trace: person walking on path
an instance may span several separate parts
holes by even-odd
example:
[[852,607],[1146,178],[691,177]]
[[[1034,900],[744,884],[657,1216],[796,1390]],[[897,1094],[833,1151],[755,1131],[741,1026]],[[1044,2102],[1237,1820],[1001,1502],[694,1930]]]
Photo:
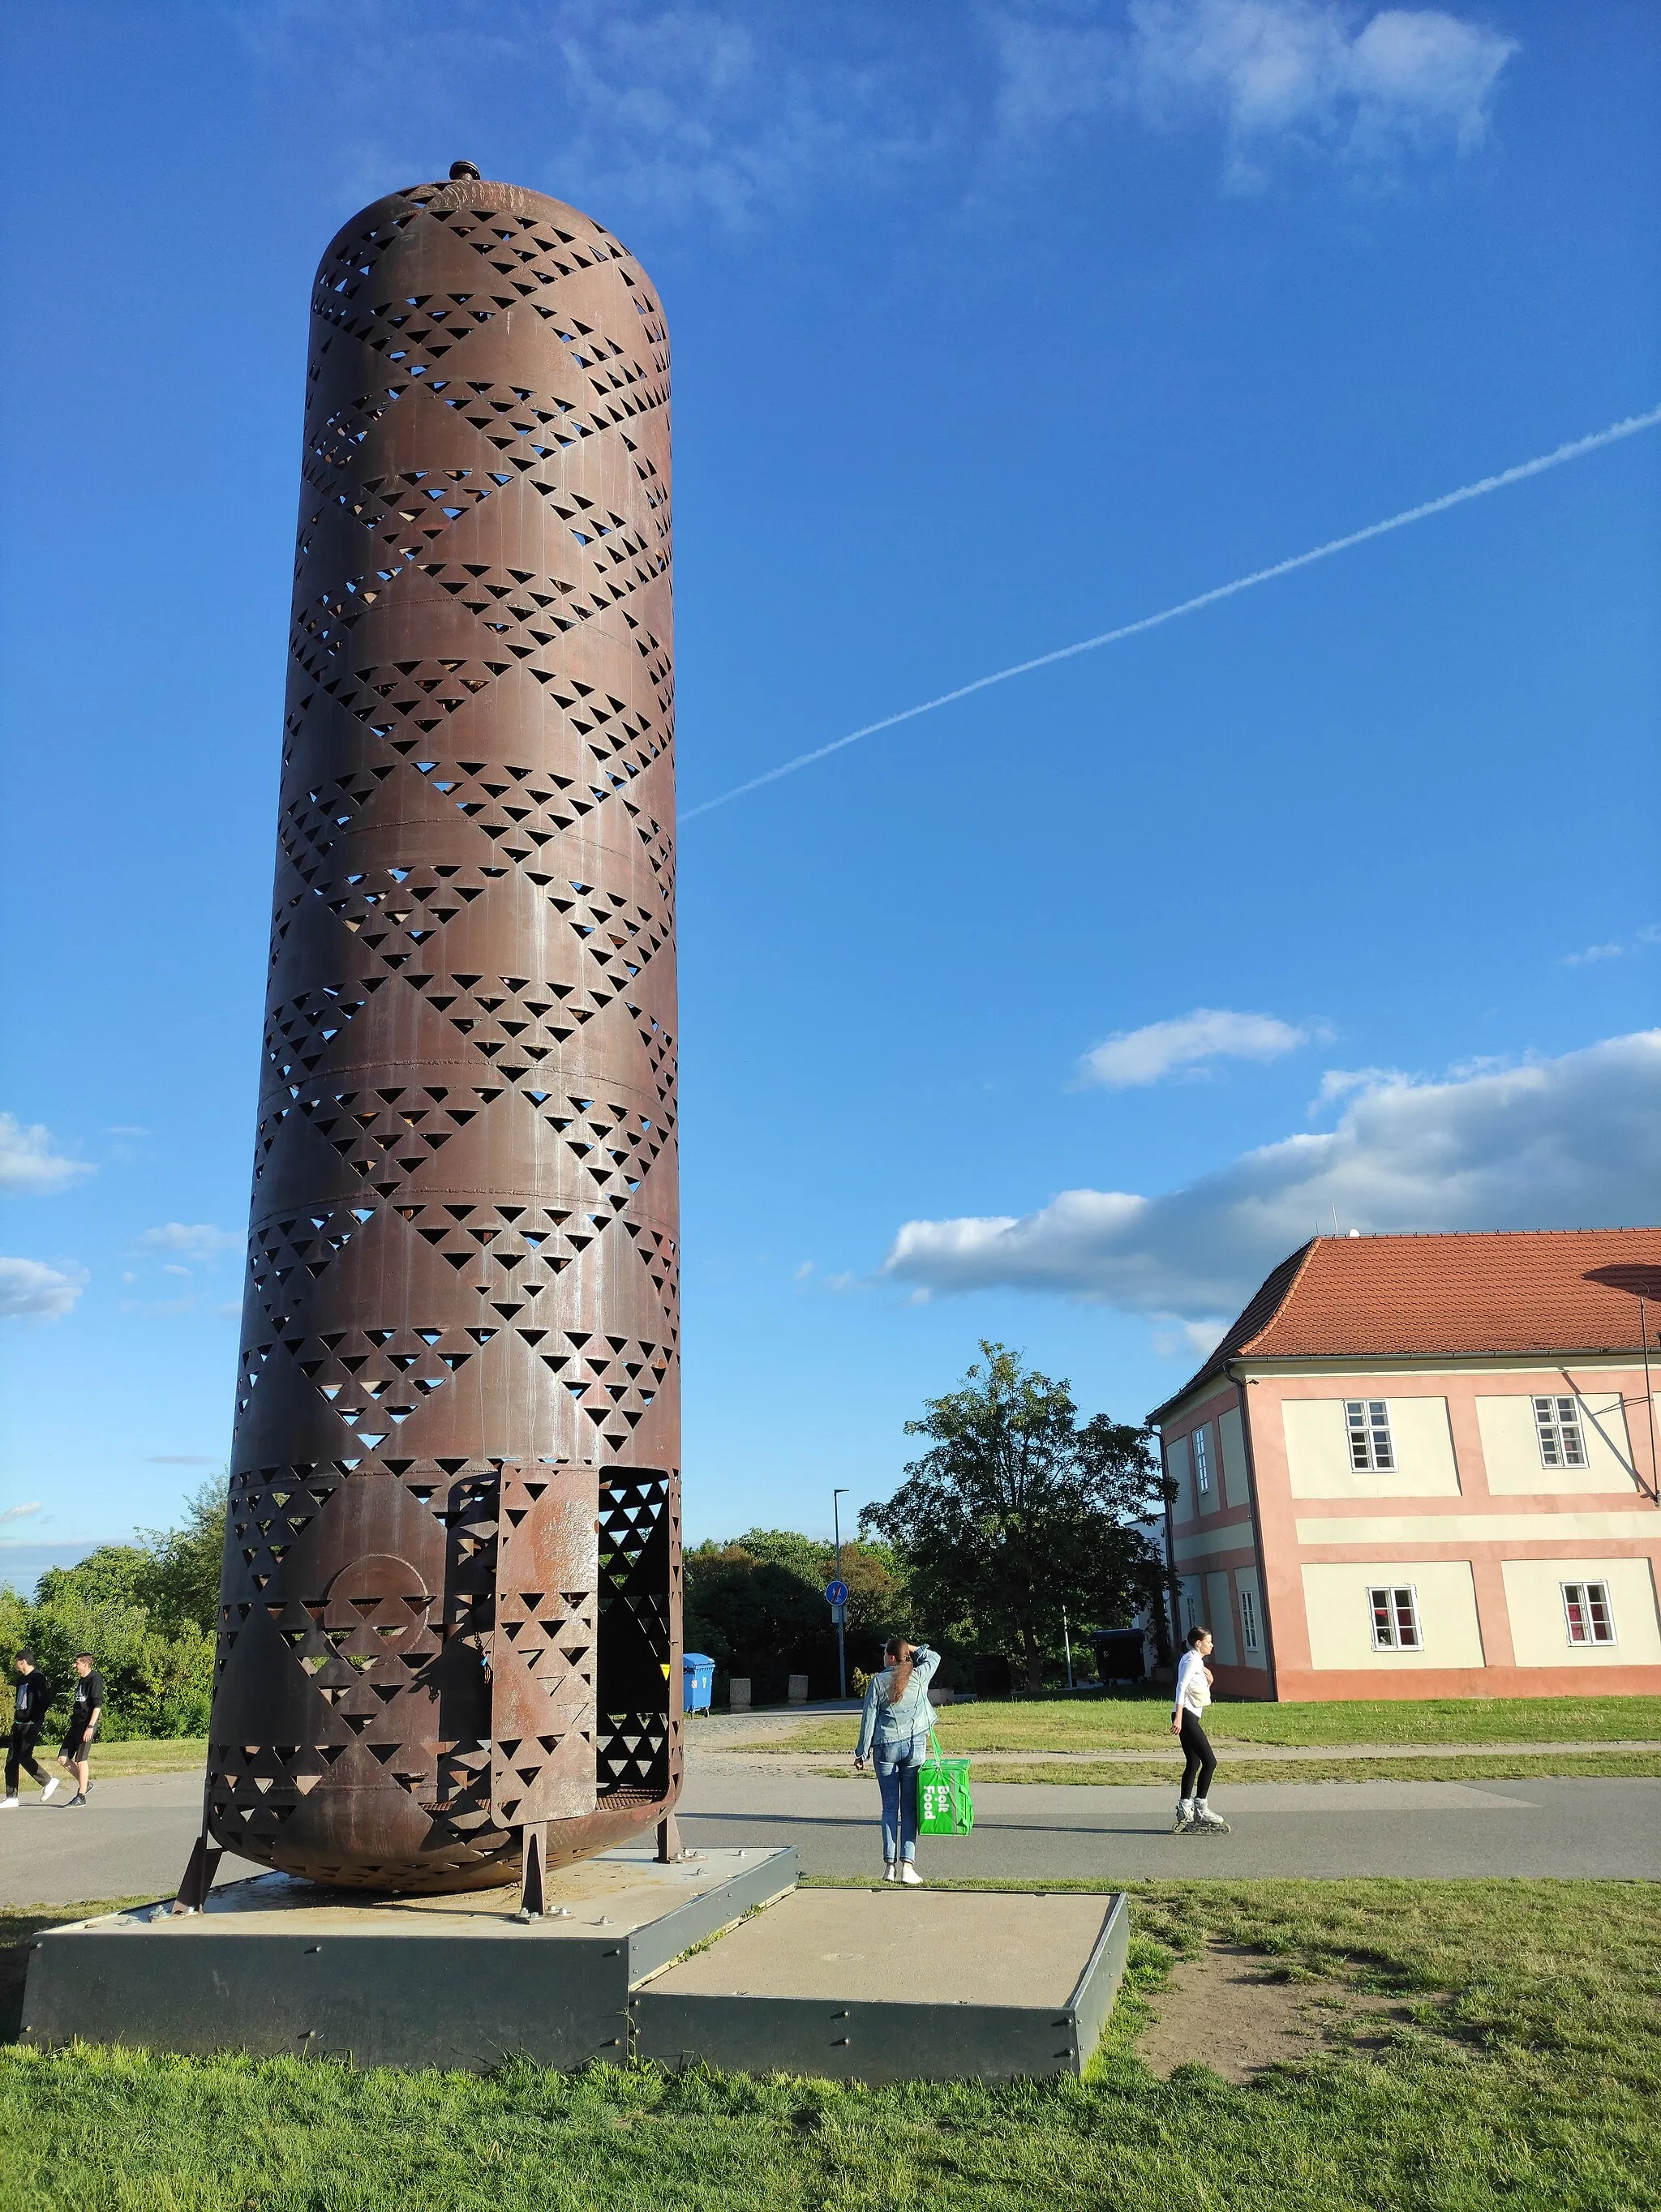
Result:
[[77,1654],[74,1664],[77,1678],[69,1728],[58,1755],[58,1763],[75,1772],[77,1787],[65,1810],[85,1807],[90,1786],[89,1758],[91,1746],[103,1712],[106,1689],[90,1653]]
[[917,1819],[916,1773],[928,1752],[929,1733],[937,1719],[927,1691],[940,1662],[940,1655],[925,1645],[916,1646],[895,1637],[885,1646],[885,1668],[867,1686],[853,1764],[862,1773],[868,1756],[874,1765],[880,1794],[885,1880],[914,1887],[922,1884],[915,1866]]
[[16,1684],[14,1717],[5,1766],[3,1801],[0,1801],[0,1809],[15,1809],[19,1804],[20,1771],[26,1771],[42,1790],[43,1800],[50,1800],[60,1785],[58,1778],[47,1776],[37,1763],[33,1754],[51,1699],[51,1687],[35,1664],[33,1653],[26,1650],[15,1654]]
[[1197,1626],[1191,1628],[1177,1671],[1171,1726],[1183,1748],[1185,1763],[1174,1833],[1222,1835],[1230,1832],[1229,1824],[1210,1811],[1207,1797],[1217,1761],[1203,1725],[1203,1714],[1211,1701],[1212,1671],[1205,1663],[1214,1647],[1209,1630]]

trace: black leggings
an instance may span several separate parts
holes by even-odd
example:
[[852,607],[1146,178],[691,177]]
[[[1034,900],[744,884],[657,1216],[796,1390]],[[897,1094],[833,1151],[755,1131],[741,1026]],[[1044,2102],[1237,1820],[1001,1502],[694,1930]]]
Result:
[[1181,1796],[1185,1800],[1207,1797],[1217,1760],[1199,1717],[1185,1706],[1181,1713],[1180,1740],[1185,1756]]

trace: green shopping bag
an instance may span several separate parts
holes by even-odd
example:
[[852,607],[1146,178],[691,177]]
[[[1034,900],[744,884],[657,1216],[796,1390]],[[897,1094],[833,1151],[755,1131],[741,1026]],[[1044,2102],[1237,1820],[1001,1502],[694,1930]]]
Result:
[[918,1833],[926,1835],[954,1836],[970,1833],[973,1825],[973,1810],[969,1779],[970,1761],[965,1758],[947,1758],[941,1755],[937,1735],[930,1729],[930,1757],[919,1766],[916,1781]]

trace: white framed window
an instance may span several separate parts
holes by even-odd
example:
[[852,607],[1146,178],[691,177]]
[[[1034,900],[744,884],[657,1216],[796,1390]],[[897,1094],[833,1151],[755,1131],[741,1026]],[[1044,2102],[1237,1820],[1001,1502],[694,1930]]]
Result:
[[1211,1487],[1211,1472],[1209,1460],[1209,1432],[1208,1425],[1202,1425],[1191,1433],[1191,1443],[1196,1492],[1201,1495],[1209,1494]]
[[1584,1467],[1587,1462],[1578,1402],[1573,1396],[1542,1395],[1532,1400],[1542,1464],[1545,1468]]
[[1371,1612],[1372,1646],[1377,1650],[1417,1650],[1423,1647],[1417,1607],[1416,1589],[1412,1586],[1370,1586],[1367,1595]]
[[1573,1645],[1613,1645],[1617,1641],[1607,1582],[1601,1580],[1561,1583],[1568,1644]]
[[1249,1589],[1240,1588],[1238,1593],[1244,1648],[1249,1652],[1258,1652],[1260,1646],[1256,1594]]
[[1378,1469],[1394,1470],[1396,1464],[1387,1404],[1384,1401],[1346,1401],[1345,1411],[1352,1465],[1357,1470]]

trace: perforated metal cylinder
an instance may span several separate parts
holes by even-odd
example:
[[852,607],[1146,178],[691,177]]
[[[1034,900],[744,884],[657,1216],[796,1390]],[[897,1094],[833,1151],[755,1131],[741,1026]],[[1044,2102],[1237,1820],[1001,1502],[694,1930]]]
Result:
[[397,191],[349,222],[323,257],[313,295],[272,937],[207,1805],[215,1839],[259,1862],[328,1881],[392,1889],[462,1887],[507,1879],[520,1828],[546,1820],[551,1863],[599,1850],[662,1816],[680,1790],[678,1203],[668,350],[661,308],[642,267],[592,219],[538,193],[474,179]]

